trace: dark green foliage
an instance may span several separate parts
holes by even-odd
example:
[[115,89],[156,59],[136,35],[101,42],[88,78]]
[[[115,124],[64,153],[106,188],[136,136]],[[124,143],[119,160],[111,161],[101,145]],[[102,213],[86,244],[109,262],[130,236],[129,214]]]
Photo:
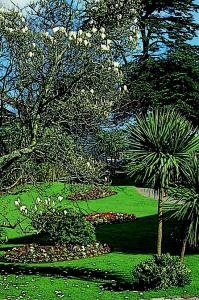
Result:
[[159,188],[164,189],[168,187],[169,183],[177,178],[181,173],[185,171],[185,163],[191,160],[191,154],[199,149],[199,139],[194,129],[188,121],[179,113],[171,108],[162,108],[150,112],[146,115],[137,115],[135,124],[129,127],[129,141],[130,149],[129,154],[131,161],[129,164],[129,171],[131,175],[154,188]]
[[[129,101],[128,112],[144,111],[151,107],[158,107],[164,105],[172,105],[181,111],[182,114],[184,115],[195,124],[198,125],[199,113],[199,55],[197,49],[189,45],[175,49],[169,53],[168,53],[166,57],[150,58],[143,61],[130,63],[128,67],[127,78],[129,93]],[[121,111],[126,110],[126,98],[121,105]]]
[[177,219],[182,226],[181,237],[187,241],[188,241],[191,246],[196,247],[199,242],[199,162],[197,156],[195,156],[185,170],[185,177],[182,184],[169,189],[169,196],[177,201],[176,205],[171,208],[174,210],[172,217]]
[[36,213],[33,217],[32,222],[32,226],[39,232],[46,234],[46,239],[56,244],[62,244],[69,243],[74,244],[87,245],[95,241],[96,241],[95,230],[92,224],[85,220],[84,216],[80,213],[73,209],[65,208],[50,208],[45,211]]
[[139,24],[141,32],[142,50],[141,58],[146,59],[152,56],[157,56],[157,54],[164,53],[169,49],[171,49],[177,45],[182,45],[188,40],[192,39],[197,34],[198,24],[194,21],[193,11],[197,11],[198,5],[192,0],[186,0],[182,1],[180,0],[152,1],[149,0],[145,1],[143,0],[143,5],[140,11]]
[[90,149],[93,155],[98,159],[100,158],[106,161],[107,161],[108,158],[111,158],[113,162],[114,161],[120,158],[121,154],[125,149],[127,145],[126,136],[123,130],[117,130],[111,131],[101,130],[95,137],[93,142],[90,147]]
[[129,135],[130,147],[129,156],[131,161],[128,166],[129,174],[137,181],[148,185],[159,192],[158,211],[158,229],[157,252],[160,256],[161,252],[162,235],[163,213],[163,200],[162,195],[167,189],[170,184],[178,179],[180,175],[184,172],[186,164],[191,160],[191,154],[199,149],[199,139],[189,122],[176,111],[172,109],[162,108],[147,113],[149,114],[142,116],[137,116],[135,124],[129,127]]
[[185,265],[181,263],[178,257],[173,257],[168,254],[164,254],[160,256],[154,255],[153,258],[139,264],[137,266],[133,271],[133,281],[136,287],[137,288],[142,290],[157,289],[161,289],[170,287],[175,286],[182,287],[191,282],[191,272]]

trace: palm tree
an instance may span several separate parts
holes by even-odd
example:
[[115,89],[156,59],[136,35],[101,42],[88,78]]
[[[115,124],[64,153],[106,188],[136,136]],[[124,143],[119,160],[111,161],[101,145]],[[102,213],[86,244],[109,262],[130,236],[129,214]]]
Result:
[[180,258],[182,263],[184,261],[184,257],[187,243],[188,241],[191,246],[195,247],[198,245],[199,239],[199,161],[196,155],[192,160],[191,164],[186,166],[185,173],[185,177],[182,185],[176,187],[169,190],[169,194],[173,199],[177,200],[176,206],[173,208],[174,212],[170,217],[177,219],[182,225],[183,233],[182,248]]
[[180,113],[171,108],[161,108],[149,112],[145,115],[137,115],[135,124],[128,127],[129,139],[129,144],[130,148],[129,155],[131,161],[128,166],[129,173],[135,180],[140,181],[148,185],[158,192],[159,197],[158,202],[158,228],[157,251],[158,255],[161,255],[162,251],[162,236],[163,214],[163,193],[167,191],[168,187],[171,182],[176,180],[184,169],[186,164],[190,159],[191,154],[197,149],[199,149],[199,140],[196,134],[196,130],[191,125]]

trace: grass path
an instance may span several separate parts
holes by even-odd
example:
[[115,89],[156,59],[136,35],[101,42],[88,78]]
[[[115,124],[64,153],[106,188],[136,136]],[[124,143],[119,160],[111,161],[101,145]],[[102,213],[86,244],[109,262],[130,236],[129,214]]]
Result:
[[[112,253],[94,258],[90,258],[73,261],[47,264],[35,264],[31,265],[15,264],[1,264],[0,287],[0,299],[22,299],[30,300],[42,299],[49,300],[60,299],[85,300],[142,299],[150,299],[154,297],[189,296],[199,296],[199,254],[188,254],[185,261],[192,271],[193,279],[191,285],[184,288],[173,288],[163,291],[151,291],[142,293],[130,290],[129,281],[130,283],[132,269],[137,263],[150,257],[155,250],[155,246],[157,221],[156,215],[157,207],[157,201],[146,197],[138,193],[134,187],[126,186],[114,187],[118,194],[104,199],[92,200],[88,202],[82,201],[78,203],[80,207],[88,212],[97,211],[108,211],[133,213],[137,216],[137,220],[131,224],[102,225],[97,231],[98,239],[103,242],[107,242],[113,249]],[[67,194],[63,184],[57,183],[51,186],[47,186],[38,192],[35,188],[16,195],[4,196],[2,200],[8,203],[8,214],[14,220],[17,216],[14,206],[14,201],[19,197],[26,205],[30,205],[33,198],[39,195],[44,197],[48,195],[59,194]],[[164,230],[164,241],[163,248],[165,252],[174,250],[174,253],[179,253],[179,249],[170,238],[170,228],[173,224],[166,224]],[[28,239],[21,236],[14,230],[9,230],[8,235],[10,239],[8,243],[2,247],[10,247],[24,242],[25,241],[31,242],[31,238]],[[71,201],[65,200],[62,205],[67,206],[71,206]],[[121,290],[115,290],[115,282],[119,282]]]

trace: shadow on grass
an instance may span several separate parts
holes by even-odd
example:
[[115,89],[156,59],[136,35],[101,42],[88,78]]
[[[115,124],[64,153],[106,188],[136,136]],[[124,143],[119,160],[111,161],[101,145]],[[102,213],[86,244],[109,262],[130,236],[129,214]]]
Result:
[[[136,219],[133,223],[113,224],[102,225],[97,228],[97,239],[103,243],[110,245],[113,251],[117,251],[125,253],[146,254],[151,254],[156,252],[157,228],[157,215],[153,215]],[[163,243],[162,247],[164,253],[168,252],[174,255],[179,255],[181,246],[181,244],[172,237],[172,233],[176,225],[174,221],[168,220],[164,222],[163,235]]]
[[53,276],[69,278],[76,278],[90,281],[99,279],[100,280],[112,280],[112,282],[120,282],[121,278],[116,274],[105,271],[99,270],[100,269],[95,269],[76,267],[69,267],[47,266],[35,266],[15,264],[0,263],[0,274],[3,275],[13,274],[16,275],[29,275],[44,276],[48,277]]
[[[150,216],[139,218],[132,223],[116,224],[111,224],[101,225],[96,228],[97,239],[102,243],[106,243],[111,246],[112,250],[117,252],[137,254],[151,254],[156,252],[157,226],[157,217],[155,214],[154,216]],[[107,272],[96,269],[69,267],[47,266],[39,266],[34,267],[29,265],[23,265],[6,264],[2,263],[0,266],[0,274],[19,274],[45,276],[59,276],[69,278],[76,278],[89,281],[103,281],[100,286],[104,289],[112,291],[134,290],[133,284],[125,281],[124,277],[107,271]],[[172,233],[175,226],[175,222],[170,220],[164,221],[163,251],[164,253],[168,252],[174,255],[179,255],[181,247],[180,243],[172,238]],[[27,244],[36,243],[45,244],[45,236],[32,235],[9,240],[9,243],[16,244]],[[187,252],[191,253],[189,249]]]
[[[157,228],[157,218],[156,214],[151,216],[148,216],[137,219],[131,223],[115,224],[104,224],[97,227],[96,230],[97,240],[102,243],[106,243],[111,247],[112,251],[127,253],[142,254],[152,254],[156,252]],[[179,255],[181,248],[181,243],[174,238],[173,235],[174,230],[176,227],[175,221],[168,219],[168,214],[169,213],[165,214],[165,219],[163,227],[163,242],[162,249],[164,253],[168,252],[174,255]],[[17,245],[18,244],[32,244],[36,243],[42,245],[47,245],[45,235],[33,235],[10,239],[7,245],[5,244],[0,250],[5,250],[11,247],[9,244]],[[187,253],[192,253],[194,252],[187,248]]]

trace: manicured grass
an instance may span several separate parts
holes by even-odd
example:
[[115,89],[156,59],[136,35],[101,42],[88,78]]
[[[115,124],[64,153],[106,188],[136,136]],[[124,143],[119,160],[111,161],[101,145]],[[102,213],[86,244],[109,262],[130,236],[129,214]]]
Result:
[[[128,186],[119,186],[114,188],[119,194],[110,197],[86,202],[80,200],[78,204],[82,209],[89,213],[95,211],[108,211],[133,213],[139,218],[131,224],[121,224],[103,225],[98,228],[97,233],[98,239],[109,244],[113,249],[112,253],[94,258],[90,258],[73,261],[47,264],[21,265],[23,264],[1,264],[1,269],[5,270],[8,274],[0,275],[0,299],[16,299],[20,296],[22,297],[17,299],[44,299],[48,300],[61,298],[67,299],[149,299],[153,297],[199,295],[199,279],[198,275],[199,263],[199,254],[190,254],[186,256],[186,263],[192,269],[193,279],[191,285],[184,288],[173,288],[163,291],[159,291],[139,292],[131,290],[130,284],[132,268],[139,262],[151,257],[155,250],[157,220],[156,215],[157,205],[157,201],[143,196],[138,193],[134,187]],[[16,195],[10,195],[2,197],[5,202],[8,202],[8,212],[13,221],[17,216],[13,201],[19,197],[27,205],[38,195],[43,196],[68,193],[67,187],[65,190],[63,183],[57,183],[52,185],[47,185],[39,191],[34,188]],[[170,221],[165,224],[164,237],[164,243],[163,247],[165,252],[169,251],[175,254],[179,253],[179,246],[173,242],[170,236],[170,229],[173,225]],[[7,245],[2,245],[2,249],[25,242],[31,242],[35,240],[31,237],[25,238],[20,236],[15,230],[9,230],[8,235],[10,239]],[[61,205],[68,206],[73,205],[70,201],[66,200]],[[123,290],[117,290],[117,285],[115,288],[115,280]],[[21,271],[22,275],[18,275]]]

